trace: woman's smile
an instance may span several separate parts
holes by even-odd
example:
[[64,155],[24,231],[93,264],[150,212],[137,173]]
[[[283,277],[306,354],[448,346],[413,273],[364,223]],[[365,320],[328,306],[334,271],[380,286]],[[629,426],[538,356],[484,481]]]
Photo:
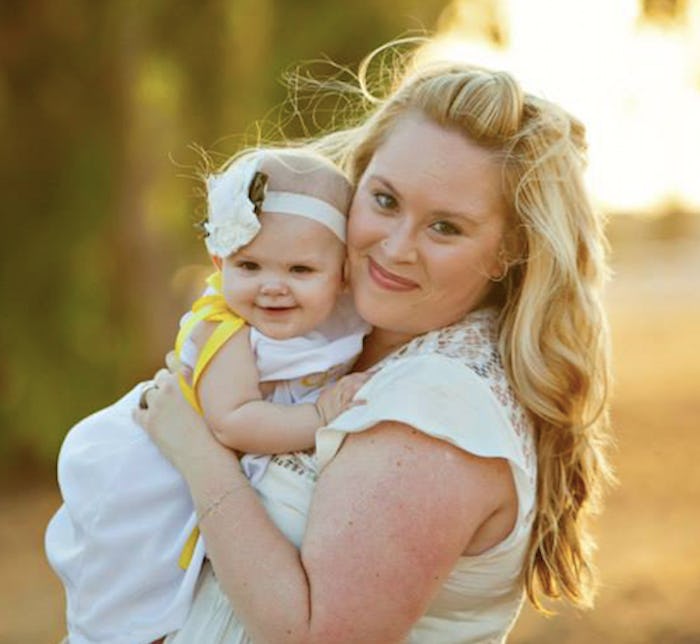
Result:
[[418,283],[400,276],[387,270],[374,260],[368,256],[368,272],[375,284],[381,288],[393,291],[411,291],[419,287]]

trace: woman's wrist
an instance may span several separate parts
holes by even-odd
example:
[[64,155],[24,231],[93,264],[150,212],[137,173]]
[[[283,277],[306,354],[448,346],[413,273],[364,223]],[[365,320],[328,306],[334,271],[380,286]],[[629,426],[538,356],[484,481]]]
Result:
[[194,497],[200,495],[210,501],[232,485],[248,483],[241,469],[237,454],[220,443],[213,436],[210,440],[203,440],[189,455],[184,457],[185,462],[179,469],[187,482]]
[[210,516],[219,512],[221,507],[227,499],[235,493],[239,493],[246,489],[251,489],[248,480],[244,482],[240,482],[233,484],[215,497],[201,510],[197,511],[198,524],[202,524]]

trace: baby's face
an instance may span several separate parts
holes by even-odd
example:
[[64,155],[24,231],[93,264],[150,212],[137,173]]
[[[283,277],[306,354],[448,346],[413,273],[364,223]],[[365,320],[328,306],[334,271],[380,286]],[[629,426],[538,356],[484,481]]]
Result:
[[223,261],[222,270],[223,294],[229,306],[252,326],[265,335],[275,339],[286,339],[306,334],[324,321],[332,311],[344,287],[343,270],[346,248],[330,230],[315,221],[295,215],[262,212],[261,230],[251,243]]

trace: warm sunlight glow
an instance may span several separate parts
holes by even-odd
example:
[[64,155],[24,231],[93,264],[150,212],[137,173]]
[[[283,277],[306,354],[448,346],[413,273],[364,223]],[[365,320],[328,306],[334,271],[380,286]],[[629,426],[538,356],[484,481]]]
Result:
[[700,66],[696,60],[700,50],[700,11],[691,8],[682,22],[659,26],[642,20],[638,0],[557,0],[501,0],[491,18],[500,21],[507,45],[500,48],[474,35],[474,7],[479,7],[478,17],[482,24],[486,3],[462,0],[454,3],[443,30],[444,38],[427,54],[512,70],[528,89],[558,102],[578,116],[587,126],[590,151],[588,181],[597,202],[611,212],[653,212],[670,206],[700,211]]

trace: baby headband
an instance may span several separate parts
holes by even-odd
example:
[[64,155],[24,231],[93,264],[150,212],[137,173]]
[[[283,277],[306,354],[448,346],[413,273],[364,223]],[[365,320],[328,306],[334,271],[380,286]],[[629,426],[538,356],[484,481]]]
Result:
[[235,164],[222,173],[208,177],[206,181],[208,194],[208,219],[203,225],[207,250],[214,256],[227,257],[252,241],[261,228],[258,216],[262,210],[306,217],[326,226],[345,244],[346,220],[342,213],[332,205],[321,199],[293,192],[267,191],[267,175],[258,170],[263,155],[255,154],[251,158]]

